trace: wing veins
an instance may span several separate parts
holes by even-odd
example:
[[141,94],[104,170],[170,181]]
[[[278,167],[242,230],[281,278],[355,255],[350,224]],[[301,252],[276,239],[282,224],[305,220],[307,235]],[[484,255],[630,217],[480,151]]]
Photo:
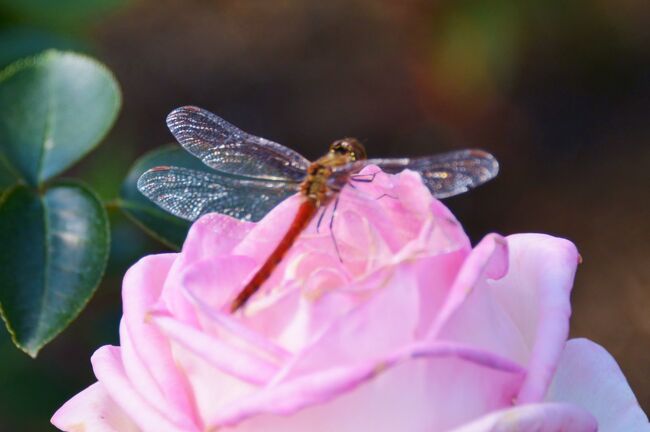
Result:
[[186,150],[200,159],[208,166],[218,171],[239,176],[243,176],[265,180],[288,180],[301,181],[310,162],[295,151],[272,141],[249,134],[217,116],[203,109],[191,106],[185,106],[172,111],[167,118],[168,127],[177,140]]
[[277,204],[297,191],[297,183],[264,180],[251,178],[238,178],[216,172],[211,173],[178,167],[161,166],[153,168],[142,174],[138,181],[138,190],[164,210],[177,216],[189,220],[194,220],[206,213],[217,212],[243,220],[256,221],[260,219]]
[[498,163],[492,155],[483,151],[470,149],[471,150],[462,150],[415,158],[371,159],[354,162],[336,169],[333,174],[333,182],[339,184],[351,174],[358,172],[366,166],[371,165],[376,165],[386,173],[395,174],[407,169],[418,172],[421,176],[424,183],[437,198],[445,198],[465,192],[488,181],[496,176],[498,172]]

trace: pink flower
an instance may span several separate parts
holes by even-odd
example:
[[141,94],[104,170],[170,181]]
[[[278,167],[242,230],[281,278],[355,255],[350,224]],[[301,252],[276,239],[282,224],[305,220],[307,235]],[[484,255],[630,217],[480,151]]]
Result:
[[488,235],[473,250],[459,223],[441,203],[433,199],[416,174],[408,171],[394,177],[379,173],[373,182],[344,192],[332,225],[341,260],[329,232],[330,207],[318,232],[314,220],[258,294],[235,316],[226,312],[229,303],[281,238],[297,208],[299,196],[285,201],[257,225],[214,214],[203,217],[193,225],[182,252],[145,257],[126,273],[123,289],[124,315],[120,326],[121,347],[103,346],[91,358],[98,381],[71,399],[54,416],[51,422],[64,431],[234,431],[238,432],[357,431],[650,431],[649,423],[613,358],[601,347],[585,339],[567,340],[571,309],[569,297],[579,256],[572,242],[542,234]]

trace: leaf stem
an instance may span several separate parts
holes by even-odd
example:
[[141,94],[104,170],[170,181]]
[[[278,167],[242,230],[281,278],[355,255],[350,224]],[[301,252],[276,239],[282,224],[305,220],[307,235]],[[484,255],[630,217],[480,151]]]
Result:
[[107,211],[116,211],[120,209],[121,207],[119,199],[115,198],[104,202],[104,206]]

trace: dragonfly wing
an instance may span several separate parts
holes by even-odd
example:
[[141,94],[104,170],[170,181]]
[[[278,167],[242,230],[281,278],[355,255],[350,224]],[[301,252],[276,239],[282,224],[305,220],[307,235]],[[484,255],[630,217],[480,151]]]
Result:
[[409,169],[418,172],[421,176],[425,184],[437,198],[444,198],[463,193],[494,178],[498,174],[499,165],[495,158],[489,153],[479,150],[461,150],[429,156],[416,158],[378,159],[371,159],[355,162],[339,169],[341,173],[345,171],[351,172],[358,172],[366,165],[376,165],[385,172],[393,174],[400,172],[405,169]]
[[153,168],[142,174],[137,184],[139,190],[156,204],[173,215],[192,221],[204,214],[214,212],[225,214],[245,221],[258,221],[276,205],[297,191],[299,183],[274,181],[246,178],[237,178],[216,172],[210,173],[179,167],[162,166]]
[[254,136],[244,132],[216,115],[197,107],[185,106],[174,110],[167,116],[167,125],[174,136],[185,149],[200,159],[207,165],[215,170],[236,175],[261,178],[269,180],[291,180],[298,181],[303,179],[310,162],[298,153],[286,147],[266,139]]

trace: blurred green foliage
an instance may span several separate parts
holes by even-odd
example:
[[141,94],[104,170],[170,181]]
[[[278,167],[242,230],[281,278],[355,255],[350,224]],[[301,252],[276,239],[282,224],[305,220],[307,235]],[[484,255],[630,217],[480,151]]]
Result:
[[19,23],[24,23],[41,28],[55,30],[68,33],[81,31],[93,21],[104,17],[108,13],[125,4],[127,0],[59,0],[55,1],[45,0],[0,0],[0,14],[8,21]]
[[19,26],[4,27],[0,31],[0,69],[21,58],[36,54],[46,49],[73,50],[79,52],[88,51],[88,46],[81,41],[72,37],[61,35],[37,28],[31,28]]
[[93,49],[87,38],[88,30],[99,20],[127,5],[128,0],[63,0],[59,1],[39,0],[0,0],[0,69],[21,58],[37,54],[48,49],[70,50],[91,53]]
[[523,33],[523,3],[517,3],[507,0],[497,0],[490,2],[463,1],[448,5],[447,13],[441,15],[445,21],[431,25],[432,38],[430,46],[432,67],[444,80],[456,97],[471,97],[490,88],[491,84],[507,86],[511,81],[512,75],[519,59]]

